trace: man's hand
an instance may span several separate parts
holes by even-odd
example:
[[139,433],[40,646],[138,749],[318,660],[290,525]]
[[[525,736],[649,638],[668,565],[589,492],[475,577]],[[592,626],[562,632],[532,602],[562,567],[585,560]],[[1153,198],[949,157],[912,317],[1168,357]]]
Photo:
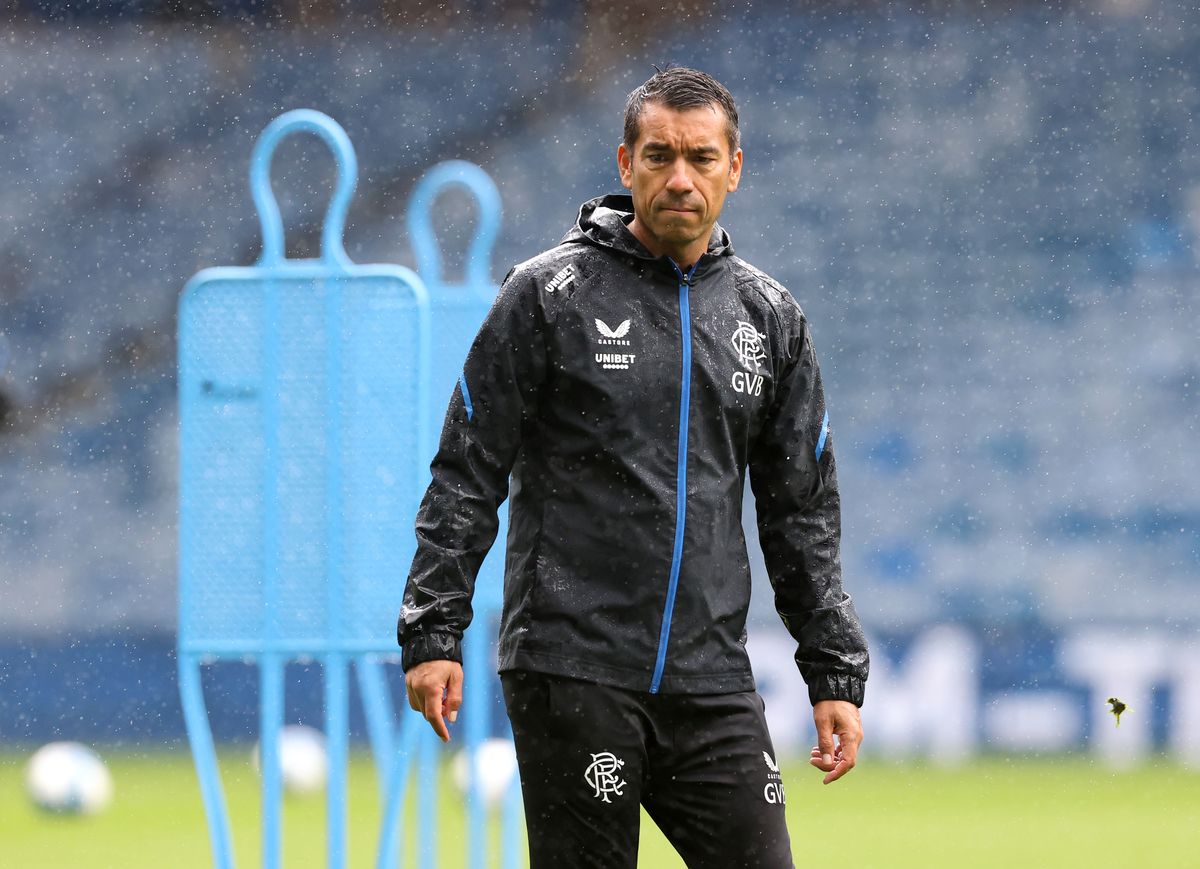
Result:
[[[839,700],[825,700],[817,703],[813,710],[819,744],[812,749],[810,764],[827,773],[822,782],[828,784],[840,778],[855,766],[858,748],[863,738],[863,734],[859,709],[851,702]],[[835,733],[837,737],[836,747],[834,740]]]
[[450,735],[447,722],[455,723],[462,701],[463,671],[461,664],[447,660],[432,660],[414,666],[406,672],[405,681],[410,707],[424,716],[443,742],[450,742]]

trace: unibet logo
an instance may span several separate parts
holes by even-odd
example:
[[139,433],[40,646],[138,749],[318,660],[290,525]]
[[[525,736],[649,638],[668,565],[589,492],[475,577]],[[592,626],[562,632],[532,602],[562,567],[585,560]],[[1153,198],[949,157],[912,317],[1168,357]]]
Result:
[[595,356],[595,361],[601,364],[604,369],[628,369],[634,362],[636,358],[636,354],[625,354],[597,353]]
[[563,269],[557,273],[545,287],[545,292],[551,294],[564,289],[574,281],[575,277],[574,271],[572,265],[568,265]]

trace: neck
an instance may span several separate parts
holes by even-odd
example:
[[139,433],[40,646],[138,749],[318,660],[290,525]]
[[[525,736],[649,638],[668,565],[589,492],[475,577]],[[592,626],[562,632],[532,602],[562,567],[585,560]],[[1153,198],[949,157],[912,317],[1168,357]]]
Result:
[[707,250],[707,244],[709,233],[698,239],[683,246],[668,245],[663,243],[643,226],[635,216],[629,227],[632,234],[656,257],[666,256],[673,260],[682,271],[687,272]]

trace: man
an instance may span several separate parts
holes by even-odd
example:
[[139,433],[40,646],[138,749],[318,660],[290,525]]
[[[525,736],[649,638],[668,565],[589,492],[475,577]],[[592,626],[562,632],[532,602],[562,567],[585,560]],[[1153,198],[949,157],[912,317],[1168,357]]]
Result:
[[728,235],[716,223],[727,193],[737,189],[742,167],[736,107],[728,91],[704,72],[670,67],[630,94],[617,158],[621,181],[632,194],[590,200],[560,245],[511,270],[474,344],[449,408],[430,486],[417,519],[418,544],[398,627],[410,703],[446,741],[462,701],[461,637],[470,620],[474,576],[496,535],[498,506],[509,496],[510,520],[500,644],[500,672],[520,763],[532,866],[635,866],[641,803],[691,867],[792,867],[779,772],[744,645],[750,578],[740,516],[747,467],[757,502],[760,537],[781,617],[799,644],[796,659],[809,688],[819,739],[811,760],[831,783],[855,766],[868,655],[859,622],[840,581],[840,518],[834,459],[819,372],[805,318],[786,289],[733,255]]

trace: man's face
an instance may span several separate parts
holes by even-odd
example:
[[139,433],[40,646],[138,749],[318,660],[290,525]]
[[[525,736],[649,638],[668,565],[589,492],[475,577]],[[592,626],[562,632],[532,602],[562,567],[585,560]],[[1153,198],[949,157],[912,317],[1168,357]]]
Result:
[[657,242],[658,250],[647,244],[653,253],[684,256],[693,260],[703,253],[713,226],[720,214],[727,194],[737,189],[742,165],[742,153],[739,149],[731,156],[724,115],[716,104],[679,111],[654,103],[644,105],[640,121],[638,139],[631,151],[621,144],[618,149],[618,162],[622,184],[632,191],[636,222],[644,234]]

